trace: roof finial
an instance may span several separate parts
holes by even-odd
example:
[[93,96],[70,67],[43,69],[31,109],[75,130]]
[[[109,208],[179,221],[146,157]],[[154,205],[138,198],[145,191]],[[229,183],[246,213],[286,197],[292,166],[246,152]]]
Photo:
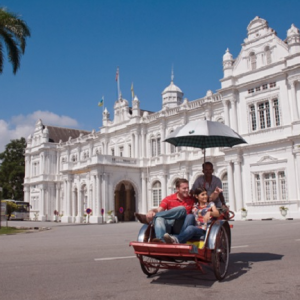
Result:
[[173,83],[174,79],[174,67],[172,63],[171,79],[171,83]]

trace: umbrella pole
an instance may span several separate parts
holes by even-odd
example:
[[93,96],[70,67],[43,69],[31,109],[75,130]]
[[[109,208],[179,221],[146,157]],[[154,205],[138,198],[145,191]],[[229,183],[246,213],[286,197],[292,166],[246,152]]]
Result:
[[204,164],[206,160],[206,149],[204,149]]

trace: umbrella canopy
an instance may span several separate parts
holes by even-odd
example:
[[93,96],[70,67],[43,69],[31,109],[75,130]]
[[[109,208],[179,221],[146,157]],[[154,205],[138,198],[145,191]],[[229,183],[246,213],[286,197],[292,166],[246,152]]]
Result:
[[173,131],[170,135],[166,137],[165,141],[170,143],[175,146],[183,146],[199,148],[204,149],[214,147],[231,147],[238,144],[247,143],[243,138],[228,126],[218,122],[209,121],[205,120],[197,120],[189,122],[185,125],[179,127]]

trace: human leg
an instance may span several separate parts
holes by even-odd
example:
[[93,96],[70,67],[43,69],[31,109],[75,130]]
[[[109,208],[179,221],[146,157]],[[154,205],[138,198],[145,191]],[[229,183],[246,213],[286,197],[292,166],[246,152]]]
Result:
[[196,238],[200,238],[201,236],[205,235],[206,232],[202,229],[197,226],[191,225],[189,226],[177,236],[179,243],[185,243],[189,240],[194,237]]
[[195,225],[196,224],[195,219],[195,218],[194,214],[190,214],[186,215],[185,219],[179,234],[183,232],[183,230],[184,232],[186,228],[191,225]]
[[184,219],[186,215],[186,211],[185,207],[181,206],[179,206],[166,211],[163,211],[156,214],[154,218],[154,226],[155,230],[156,238],[163,239],[163,235],[167,232],[170,232],[170,228],[174,226],[175,220]]

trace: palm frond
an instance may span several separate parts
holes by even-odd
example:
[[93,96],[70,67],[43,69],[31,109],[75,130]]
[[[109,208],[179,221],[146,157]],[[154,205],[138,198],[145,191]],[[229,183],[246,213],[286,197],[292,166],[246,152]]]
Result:
[[4,31],[0,32],[6,45],[8,54],[8,58],[11,63],[13,67],[13,72],[15,75],[20,66],[20,51],[18,47],[11,34],[6,32],[7,31]]
[[[26,38],[31,36],[29,28],[26,23],[26,22],[19,18],[16,14],[9,12],[4,8],[0,8],[0,36],[4,41],[6,45],[8,54],[8,60],[12,63],[13,67],[13,72],[15,75],[20,66],[20,56],[25,53],[26,43]],[[0,74],[3,70],[3,48],[1,44],[0,55]]]
[[1,41],[0,43],[0,75],[3,71],[3,60],[4,62],[3,55],[3,47]]

